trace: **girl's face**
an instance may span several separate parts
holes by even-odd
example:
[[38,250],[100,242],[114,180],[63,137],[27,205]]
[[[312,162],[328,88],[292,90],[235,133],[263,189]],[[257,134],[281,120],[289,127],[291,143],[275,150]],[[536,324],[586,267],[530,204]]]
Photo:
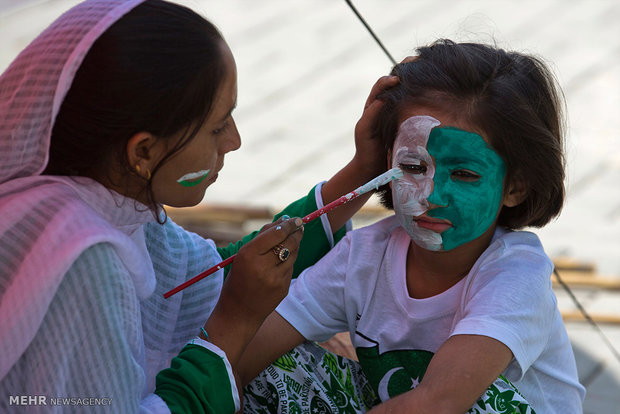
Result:
[[423,108],[415,110],[406,111],[407,117],[401,124],[391,155],[391,165],[401,167],[405,177],[392,183],[392,192],[395,211],[400,223],[417,245],[426,249],[447,251],[466,244],[478,238],[494,227],[502,204],[503,186],[506,169],[503,160],[490,146],[482,136],[474,132],[467,126],[439,112]]
[[195,137],[181,150],[162,165],[153,178],[153,186],[155,198],[158,202],[175,207],[182,207],[195,205],[201,201],[208,186],[214,183],[223,166],[225,153],[239,149],[241,142],[232,113],[236,104],[237,94],[237,82],[235,61],[226,43],[222,43],[227,70],[225,78],[217,93],[210,114]]

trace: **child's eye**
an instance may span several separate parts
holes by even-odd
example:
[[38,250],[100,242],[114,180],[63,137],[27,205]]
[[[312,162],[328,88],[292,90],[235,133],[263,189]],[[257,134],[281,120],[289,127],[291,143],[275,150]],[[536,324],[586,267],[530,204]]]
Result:
[[403,171],[408,173],[417,175],[424,174],[426,173],[427,169],[428,168],[424,165],[418,164],[408,164],[400,163],[399,166]]
[[474,182],[479,180],[481,176],[469,170],[461,169],[459,170],[455,170],[451,172],[452,179],[455,180],[467,182]]

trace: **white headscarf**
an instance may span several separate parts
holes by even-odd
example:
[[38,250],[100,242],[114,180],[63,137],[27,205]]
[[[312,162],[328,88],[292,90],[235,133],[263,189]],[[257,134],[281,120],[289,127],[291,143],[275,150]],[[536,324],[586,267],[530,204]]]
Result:
[[65,273],[81,252],[96,243],[107,242],[112,244],[132,276],[139,298],[147,297],[154,290],[155,278],[142,235],[141,224],[153,219],[151,211],[137,211],[132,202],[130,208],[118,208],[126,199],[87,178],[76,178],[40,176],[48,161],[52,126],[77,70],[94,41],[120,18],[145,0],[88,0],[74,7],[59,18],[24,50],[0,77],[0,360],[0,380],[4,377],[31,342]]

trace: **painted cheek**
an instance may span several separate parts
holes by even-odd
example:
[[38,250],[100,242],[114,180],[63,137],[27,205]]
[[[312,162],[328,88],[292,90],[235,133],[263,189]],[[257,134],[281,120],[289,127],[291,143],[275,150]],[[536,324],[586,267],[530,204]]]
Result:
[[426,170],[424,173],[411,173],[404,169],[402,178],[394,182],[393,187],[393,196],[395,207],[398,206],[400,211],[404,214],[414,216],[418,216],[424,213],[429,207],[427,197],[431,194],[433,177],[435,171],[432,159],[424,147],[418,146],[415,148],[401,147],[396,150],[393,159],[393,165],[414,166],[424,166]]
[[451,204],[450,199],[449,179],[450,179],[449,175],[444,172],[436,172],[433,181],[432,191],[428,198],[428,203],[436,207],[446,207]]
[[430,132],[434,127],[441,125],[439,121],[429,116],[414,116],[404,121],[401,125],[393,147],[394,149],[392,160],[392,166],[426,166],[426,172],[414,174],[403,167],[404,176],[399,180],[392,182],[392,194],[395,212],[401,226],[405,230],[415,243],[430,250],[440,250],[442,243],[441,235],[426,229],[418,227],[413,218],[424,214],[428,209],[427,197],[431,194],[433,177],[435,173],[433,161],[426,148],[427,143]]
[[[429,199],[430,203],[445,207],[429,210],[429,216],[450,220],[454,226],[443,233],[443,250],[450,250],[473,240],[485,233],[494,222],[501,203],[502,185],[505,172],[505,166],[501,158],[479,135],[458,129],[447,128],[439,130],[429,138],[429,153],[435,154],[441,167],[441,171],[435,181],[436,187]],[[452,179],[450,169],[457,169],[458,165],[453,165],[448,161],[443,165],[444,160],[448,160],[458,154],[475,162],[470,168],[480,173],[480,180],[473,182],[465,182]]]
[[206,179],[210,172],[210,170],[203,170],[195,172],[186,174],[176,180],[179,184],[185,187],[192,187],[197,185],[201,183],[205,179]]
[[434,171],[433,162],[426,148],[427,143],[431,130],[441,123],[432,117],[423,115],[424,116],[414,116],[407,119],[399,126],[399,130],[393,146],[393,152],[392,163],[394,167],[405,165],[426,165],[426,174],[413,174],[403,169],[404,175],[400,180],[396,181],[393,192],[395,201],[402,205],[407,213],[417,215],[422,214],[428,207],[426,199],[430,193]]
[[404,177],[392,183],[392,192],[394,203],[394,210],[401,226],[408,234],[415,243],[424,248],[435,251],[440,250],[442,243],[442,235],[427,229],[418,227],[413,218],[422,215],[427,211],[429,206],[427,198],[431,192],[434,172],[432,161],[427,152],[428,162],[426,174],[404,174]]
[[446,232],[444,240],[444,250],[449,250],[471,241],[485,233],[493,223],[499,209],[499,204],[495,190],[485,185],[470,191],[467,197],[463,196],[457,201],[454,209],[451,215],[456,225],[452,232]]

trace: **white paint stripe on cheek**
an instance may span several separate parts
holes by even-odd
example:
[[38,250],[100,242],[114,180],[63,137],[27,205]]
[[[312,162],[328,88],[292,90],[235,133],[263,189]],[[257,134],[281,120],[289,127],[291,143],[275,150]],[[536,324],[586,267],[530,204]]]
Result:
[[404,215],[418,216],[424,213],[428,208],[428,204],[426,200],[426,196],[423,187],[422,189],[408,182],[398,182],[394,184],[395,203],[399,205],[399,209]]
[[186,174],[179,178],[177,181],[178,182],[186,181],[195,179],[200,178],[206,175],[210,172],[210,169],[206,169],[208,170],[203,170],[191,173]]

